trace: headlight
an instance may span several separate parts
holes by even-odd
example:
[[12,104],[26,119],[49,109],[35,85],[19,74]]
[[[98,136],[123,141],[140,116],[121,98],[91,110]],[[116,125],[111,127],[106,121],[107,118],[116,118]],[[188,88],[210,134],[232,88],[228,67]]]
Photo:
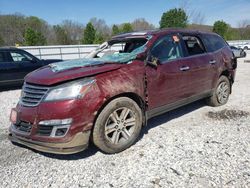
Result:
[[55,88],[50,90],[44,99],[44,101],[50,101],[63,100],[79,98],[84,96],[87,92],[89,88],[95,81],[95,79],[93,78],[86,78],[80,81],[76,81],[64,84],[59,86]]

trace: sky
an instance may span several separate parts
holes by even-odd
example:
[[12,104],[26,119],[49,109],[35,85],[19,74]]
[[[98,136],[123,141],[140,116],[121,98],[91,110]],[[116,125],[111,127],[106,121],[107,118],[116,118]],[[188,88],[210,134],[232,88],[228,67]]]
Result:
[[172,8],[185,6],[189,12],[200,12],[204,17],[204,24],[211,25],[217,20],[223,20],[230,24],[233,27],[237,27],[239,21],[247,19],[250,20],[250,0],[89,0],[46,0],[40,0],[42,1],[34,0],[0,0],[0,14],[9,14],[20,13],[26,16],[36,16],[45,20],[50,24],[59,24],[64,20],[69,19],[84,24],[88,22],[90,18],[96,17],[105,20],[108,25],[124,23],[125,22],[131,22],[137,18],[144,18],[148,21],[158,27],[160,19],[163,13]]

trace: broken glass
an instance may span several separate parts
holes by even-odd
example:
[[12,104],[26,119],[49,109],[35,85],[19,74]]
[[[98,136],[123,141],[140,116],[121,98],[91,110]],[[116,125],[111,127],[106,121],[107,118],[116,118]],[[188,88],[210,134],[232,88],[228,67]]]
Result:
[[126,63],[128,62],[136,59],[137,55],[142,53],[145,52],[146,48],[146,44],[144,44],[144,45],[133,50],[132,52],[128,53],[120,53],[108,55],[98,58],[85,58],[73,60],[70,60],[57,63],[53,63],[49,65],[51,68],[53,72],[58,72],[74,68],[89,66],[92,66],[107,63]]

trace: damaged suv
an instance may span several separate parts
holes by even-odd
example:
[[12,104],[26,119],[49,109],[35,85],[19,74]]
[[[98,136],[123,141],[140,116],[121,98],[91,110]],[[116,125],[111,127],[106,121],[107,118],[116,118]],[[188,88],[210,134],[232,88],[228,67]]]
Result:
[[92,52],[84,59],[74,60],[51,64],[41,68],[27,75],[22,90],[20,100],[16,107],[12,109],[10,117],[11,122],[9,138],[11,141],[40,151],[52,153],[67,154],[75,153],[84,150],[91,140],[98,148],[106,153],[116,153],[124,150],[133,144],[138,137],[142,128],[150,118],[203,98],[212,106],[218,106],[227,103],[234,80],[237,63],[230,48],[224,40],[217,34],[186,30],[169,29],[153,31],[128,33],[116,36]]

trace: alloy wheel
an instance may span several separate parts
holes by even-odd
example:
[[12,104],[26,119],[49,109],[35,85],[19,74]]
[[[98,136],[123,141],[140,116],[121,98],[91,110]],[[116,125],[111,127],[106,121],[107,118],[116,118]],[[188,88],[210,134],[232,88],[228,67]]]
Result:
[[113,144],[117,145],[120,144],[124,144],[130,141],[131,138],[134,133],[136,125],[136,120],[135,113],[130,109],[126,107],[122,107],[122,108],[117,109],[110,114],[106,122],[105,127],[105,136],[107,140]]
[[227,83],[228,82],[221,82],[218,87],[217,90],[217,98],[219,103],[222,104],[226,103],[228,99],[229,95],[229,87]]

